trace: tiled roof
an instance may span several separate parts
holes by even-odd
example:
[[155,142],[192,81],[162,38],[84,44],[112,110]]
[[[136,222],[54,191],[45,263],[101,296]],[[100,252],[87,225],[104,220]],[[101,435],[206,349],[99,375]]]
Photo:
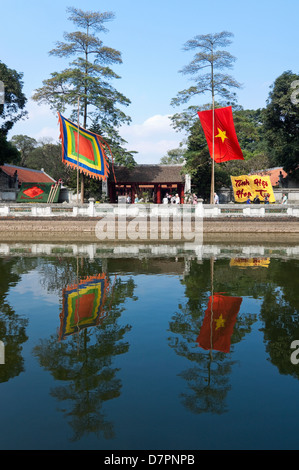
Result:
[[[184,182],[184,175],[180,172],[182,172],[183,165],[152,165],[142,164],[136,166],[132,168],[128,168],[123,166],[116,166],[115,164],[114,170],[117,183],[179,183]],[[111,170],[109,179],[113,182],[113,173]]]
[[279,185],[279,179],[280,171],[282,174],[284,179],[287,175],[287,174],[283,169],[282,167],[274,167],[276,168],[272,168],[255,172],[255,174],[265,175],[269,175],[272,186],[274,187]]
[[17,171],[18,179],[20,183],[51,183],[55,181],[54,179],[42,171],[30,169],[8,164],[3,164],[5,165],[0,166],[1,170],[8,175],[12,177],[14,176],[15,171]]

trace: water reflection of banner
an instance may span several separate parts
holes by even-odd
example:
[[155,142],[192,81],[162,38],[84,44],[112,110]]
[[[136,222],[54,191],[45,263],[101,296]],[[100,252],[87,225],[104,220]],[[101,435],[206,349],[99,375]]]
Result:
[[242,298],[226,296],[218,294],[215,294],[209,298],[209,302],[197,341],[200,347],[206,350],[215,350],[226,353],[230,352],[231,338],[234,326],[242,303]]
[[234,258],[230,260],[230,266],[241,267],[264,267],[268,268],[270,263],[270,258]]
[[97,276],[87,278],[81,281],[77,285],[67,286],[63,291],[63,309],[60,315],[60,331],[59,340],[64,339],[68,336],[73,334],[87,327],[95,326],[106,316],[103,309],[107,292],[109,286],[105,273]]

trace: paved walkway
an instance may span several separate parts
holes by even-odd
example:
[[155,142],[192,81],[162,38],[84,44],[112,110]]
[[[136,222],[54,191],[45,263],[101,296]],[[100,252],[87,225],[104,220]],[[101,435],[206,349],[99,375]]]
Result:
[[[24,219],[16,218],[9,218],[5,217],[0,219],[0,241],[50,241],[54,240],[69,243],[73,241],[89,241],[100,242],[95,233],[96,225],[100,219],[90,218],[54,218],[56,220],[44,218],[28,218]],[[209,240],[224,239],[244,241],[262,241],[283,239],[285,241],[299,242],[299,222],[298,218],[259,218],[253,219],[229,217],[224,219],[207,219],[203,221],[203,233],[204,239]],[[161,232],[158,233],[157,241],[166,243],[180,241],[173,237],[172,224],[170,223],[169,239],[161,239]],[[143,238],[140,241],[138,237],[134,240],[126,240],[131,242],[148,241]],[[108,240],[114,243],[119,240]],[[117,235],[117,224],[116,222],[115,230]],[[150,239],[151,243],[156,241]]]

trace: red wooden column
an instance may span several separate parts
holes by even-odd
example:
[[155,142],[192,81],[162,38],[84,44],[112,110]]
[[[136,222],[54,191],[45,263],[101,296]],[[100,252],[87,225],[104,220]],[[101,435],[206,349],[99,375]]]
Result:
[[137,194],[137,185],[136,183],[132,183],[132,203],[136,202],[135,201],[135,194]]
[[108,192],[110,203],[115,203],[115,183],[108,183],[109,187],[108,185]]
[[184,186],[183,184],[179,184],[178,186],[178,190],[180,198],[180,203],[183,204],[184,204]]
[[161,204],[161,186],[159,183],[157,186],[157,204]]

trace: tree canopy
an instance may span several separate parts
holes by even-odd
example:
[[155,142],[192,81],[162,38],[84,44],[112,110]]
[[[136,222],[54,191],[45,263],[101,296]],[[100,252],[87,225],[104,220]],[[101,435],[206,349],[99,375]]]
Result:
[[25,109],[26,102],[27,100],[23,92],[23,84],[22,80],[23,74],[7,67],[4,63],[0,61],[0,81],[4,90],[1,95],[0,110],[0,163],[9,162],[13,160],[17,160],[19,155],[17,149],[12,144],[7,141],[7,135],[17,121],[24,118],[27,113]]
[[271,88],[267,102],[267,105],[263,113],[263,119],[265,138],[267,150],[273,157],[278,164],[282,165],[285,171],[292,174],[299,179],[299,107],[295,100],[291,99],[294,91],[292,84],[299,79],[299,75],[287,70],[277,78]]
[[[218,98],[220,107],[222,104],[220,100],[235,102],[235,93],[230,90],[240,88],[240,84],[230,75],[222,72],[231,68],[236,59],[227,51],[222,49],[231,45],[233,34],[226,31],[214,34],[198,35],[184,44],[183,51],[195,51],[193,60],[179,71],[184,75],[188,75],[194,83],[192,86],[179,92],[176,97],[171,100],[171,106],[177,106],[187,103],[193,98],[206,93],[210,94],[210,107],[214,98]],[[188,108],[181,117],[186,123],[186,119],[193,124],[198,108],[198,102]]]

